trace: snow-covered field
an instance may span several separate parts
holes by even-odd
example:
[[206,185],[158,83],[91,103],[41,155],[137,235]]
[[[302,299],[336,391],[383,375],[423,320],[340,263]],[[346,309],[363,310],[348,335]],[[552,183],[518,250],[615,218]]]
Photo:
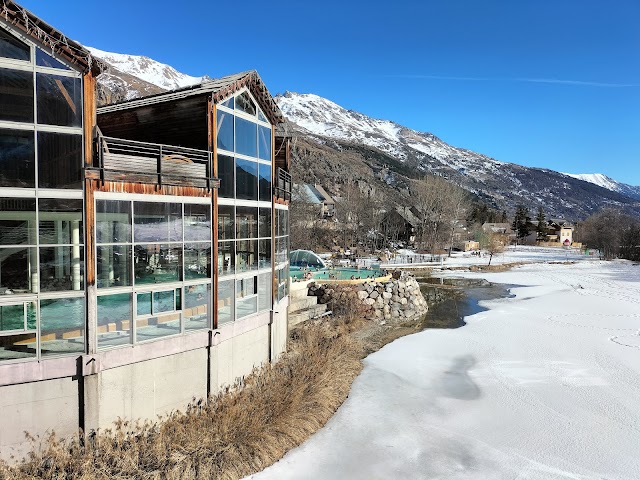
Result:
[[[575,255],[573,265],[544,263],[523,266],[504,273],[463,274],[511,285],[514,297],[486,302],[487,311],[466,318],[467,326],[454,330],[429,330],[396,340],[365,360],[365,368],[354,384],[348,399],[325,427],[275,465],[251,478],[258,479],[570,479],[640,479],[640,266],[625,262],[604,262]],[[566,252],[524,249],[505,253],[505,262],[529,258],[563,260]]]

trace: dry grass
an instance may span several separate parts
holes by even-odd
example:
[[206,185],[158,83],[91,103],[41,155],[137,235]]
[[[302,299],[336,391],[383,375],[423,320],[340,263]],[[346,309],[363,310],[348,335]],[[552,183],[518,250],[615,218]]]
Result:
[[347,324],[338,322],[297,329],[288,354],[278,362],[256,371],[243,382],[209,400],[192,404],[185,413],[175,413],[155,422],[138,423],[118,422],[111,430],[99,432],[85,439],[61,440],[52,435],[40,449],[36,449],[20,463],[12,466],[0,463],[0,480],[45,479],[237,479],[261,470],[278,460],[285,452],[301,443],[326,423],[347,396],[352,382],[361,370],[362,347],[346,331],[351,330],[352,319]]

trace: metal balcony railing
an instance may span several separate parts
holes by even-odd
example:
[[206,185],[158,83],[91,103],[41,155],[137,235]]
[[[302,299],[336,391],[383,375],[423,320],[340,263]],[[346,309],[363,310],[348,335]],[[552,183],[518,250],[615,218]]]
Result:
[[282,168],[276,168],[276,176],[274,184],[274,193],[277,198],[286,200],[287,201],[291,201],[292,176]]
[[99,169],[101,180],[111,180],[144,183],[156,183],[160,185],[172,185],[217,188],[220,181],[213,176],[212,154],[208,151],[100,136],[96,139],[94,167]]

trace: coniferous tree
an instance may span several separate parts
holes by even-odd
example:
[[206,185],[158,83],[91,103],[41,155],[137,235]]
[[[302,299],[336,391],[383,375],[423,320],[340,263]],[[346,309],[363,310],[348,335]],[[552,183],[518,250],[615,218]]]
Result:
[[536,217],[537,225],[536,230],[538,238],[544,238],[547,226],[546,217],[542,206],[538,206],[538,211]]
[[529,223],[531,219],[529,215],[529,210],[525,206],[519,205],[517,207],[513,223],[512,224],[512,228],[515,233],[518,239],[523,239],[529,235]]

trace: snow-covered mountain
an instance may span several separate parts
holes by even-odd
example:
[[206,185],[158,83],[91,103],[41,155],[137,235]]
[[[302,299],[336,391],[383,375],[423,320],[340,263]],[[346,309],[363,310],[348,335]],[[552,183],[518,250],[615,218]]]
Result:
[[576,174],[564,173],[564,174],[602,187],[640,200],[640,186],[633,186],[619,182],[601,173],[587,174]]
[[[342,107],[331,101],[315,95],[287,92],[276,97],[276,101],[288,120],[293,123],[298,132],[326,145],[334,144],[337,150],[347,150],[363,145],[381,152],[387,158],[378,158],[378,168],[396,163],[396,171],[417,177],[421,174],[430,173],[445,177],[501,209],[513,210],[517,204],[523,204],[534,210],[541,205],[549,214],[574,219],[582,218],[605,206],[619,207],[639,212],[638,196],[630,198],[628,191],[602,186],[546,169],[530,168],[500,161],[472,151],[452,146],[430,133],[419,132],[390,121],[374,119],[362,114]],[[384,180],[390,184],[399,184],[392,171],[385,173]],[[359,148],[359,153],[370,159],[376,158],[375,154],[364,152]]]
[[146,56],[141,56],[115,53],[103,51],[92,47],[87,47],[91,54],[103,60],[120,71],[136,77],[165,90],[170,90],[200,83],[210,78],[206,76],[198,77],[187,75],[178,71],[169,65],[158,62]]
[[[288,92],[275,98],[287,119],[294,125],[294,133],[310,145],[315,144],[335,156],[345,155],[332,164],[336,183],[344,182],[345,177],[357,169],[361,177],[374,188],[387,189],[405,197],[396,199],[394,203],[411,202],[407,188],[410,179],[429,173],[448,178],[498,209],[513,210],[517,204],[523,204],[534,210],[541,205],[548,214],[573,219],[583,218],[605,206],[619,207],[640,214],[640,192],[622,188],[620,183],[613,189],[549,170],[526,167],[499,161],[475,152],[452,146],[432,134],[415,131],[388,120],[378,120],[342,107],[317,95]],[[172,67],[143,56],[111,53],[90,48],[92,53],[110,66],[99,78],[99,103],[104,104],[153,94],[206,81],[209,77],[193,77],[179,72]],[[310,180],[325,184],[332,180],[324,174]],[[320,155],[313,167],[319,167],[324,159]]]

